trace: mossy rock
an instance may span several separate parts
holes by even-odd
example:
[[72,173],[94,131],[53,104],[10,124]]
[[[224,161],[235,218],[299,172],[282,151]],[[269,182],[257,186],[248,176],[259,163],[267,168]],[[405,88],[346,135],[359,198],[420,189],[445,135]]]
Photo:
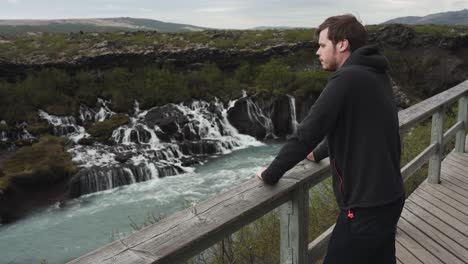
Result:
[[65,179],[76,173],[77,168],[73,163],[71,159],[71,155],[64,150],[65,139],[47,135],[40,138],[39,142],[30,146],[24,147],[20,149],[11,157],[3,161],[2,165],[4,174],[0,179],[0,187],[6,187],[13,182],[18,184],[32,186],[36,184],[53,184]]
[[129,123],[129,117],[125,115],[119,114],[111,117],[110,119],[99,122],[94,123],[88,130],[88,133],[99,141],[102,142],[107,142],[108,140],[111,136],[113,131],[120,126],[124,125]]
[[36,123],[29,124],[27,129],[32,135],[36,136],[39,136],[45,134],[47,134],[49,131],[49,126],[47,123],[43,122],[40,122]]

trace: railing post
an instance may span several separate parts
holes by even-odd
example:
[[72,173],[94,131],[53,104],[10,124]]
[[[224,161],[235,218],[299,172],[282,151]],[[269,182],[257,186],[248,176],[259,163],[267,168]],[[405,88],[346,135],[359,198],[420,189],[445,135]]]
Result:
[[465,130],[468,126],[468,93],[466,93],[459,99],[458,106],[458,116],[457,120],[459,121],[463,121],[464,125],[461,130],[457,132],[456,136],[455,151],[460,153],[464,153],[465,151],[465,143],[466,139]]
[[437,151],[432,155],[429,161],[428,182],[436,184],[440,183],[440,178],[441,164],[444,147],[443,142],[443,130],[445,110],[445,106],[441,106],[438,111],[433,114],[432,119],[431,143],[437,143],[438,147]]
[[292,195],[292,199],[280,207],[280,249],[281,257],[280,264],[303,264],[307,263],[308,249],[308,212],[309,192],[308,187],[304,184],[296,189]]

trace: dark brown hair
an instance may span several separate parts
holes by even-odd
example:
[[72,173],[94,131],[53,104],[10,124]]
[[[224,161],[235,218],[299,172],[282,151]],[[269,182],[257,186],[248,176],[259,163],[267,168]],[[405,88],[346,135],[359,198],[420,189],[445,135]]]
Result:
[[357,49],[367,44],[367,31],[363,25],[357,20],[355,16],[348,14],[343,15],[328,17],[318,28],[314,34],[318,37],[321,31],[328,28],[328,38],[332,41],[333,45],[342,40],[347,39],[350,45],[350,51],[352,52]]

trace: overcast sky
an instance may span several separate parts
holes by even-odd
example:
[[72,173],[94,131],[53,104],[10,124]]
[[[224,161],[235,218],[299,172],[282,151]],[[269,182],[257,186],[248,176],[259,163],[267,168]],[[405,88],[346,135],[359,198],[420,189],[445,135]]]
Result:
[[393,18],[404,16],[423,16],[428,14],[449,11],[457,11],[468,7],[468,0],[327,0],[189,0],[0,0],[0,19],[39,19],[82,18],[127,17],[147,18],[169,22],[181,23],[207,27],[220,28],[242,29],[260,26],[285,26],[316,27],[328,16],[346,13],[354,14],[365,24],[377,24]]

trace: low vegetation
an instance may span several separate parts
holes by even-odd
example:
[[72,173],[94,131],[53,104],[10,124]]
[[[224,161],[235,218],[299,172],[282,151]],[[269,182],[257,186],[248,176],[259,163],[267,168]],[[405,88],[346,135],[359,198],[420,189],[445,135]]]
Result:
[[71,115],[77,112],[80,104],[95,106],[98,97],[112,99],[111,108],[118,112],[126,112],[131,109],[135,100],[139,101],[142,108],[148,108],[169,103],[176,103],[193,98],[206,98],[212,95],[225,100],[240,96],[243,89],[251,93],[267,96],[288,93],[295,95],[303,95],[307,93],[319,93],[326,83],[329,73],[321,70],[305,70],[295,71],[287,62],[280,58],[273,58],[267,63],[260,65],[256,65],[245,62],[232,71],[222,71],[216,64],[207,63],[192,71],[180,71],[169,65],[150,65],[138,68],[128,68],[120,67],[100,72],[80,71],[72,74],[60,69],[46,69],[36,72],[29,72],[25,78],[14,83],[0,80],[0,96],[3,102],[0,106],[0,120],[5,120],[10,125],[23,121],[33,124],[38,122],[37,110],[42,109],[49,113],[56,115]]
[[129,121],[129,117],[126,115],[120,114],[112,116],[108,119],[101,122],[99,122],[93,123],[91,127],[87,130],[89,134],[95,138],[99,141],[104,142],[108,140],[111,136],[113,131],[120,126],[127,124]]
[[50,185],[61,181],[72,175],[78,170],[71,160],[71,156],[63,149],[67,139],[58,138],[51,136],[44,136],[40,138],[39,142],[31,146],[27,146],[20,149],[11,157],[3,161],[1,166],[3,173],[0,177],[0,188],[5,189],[12,183],[26,184],[30,187],[44,185]]

